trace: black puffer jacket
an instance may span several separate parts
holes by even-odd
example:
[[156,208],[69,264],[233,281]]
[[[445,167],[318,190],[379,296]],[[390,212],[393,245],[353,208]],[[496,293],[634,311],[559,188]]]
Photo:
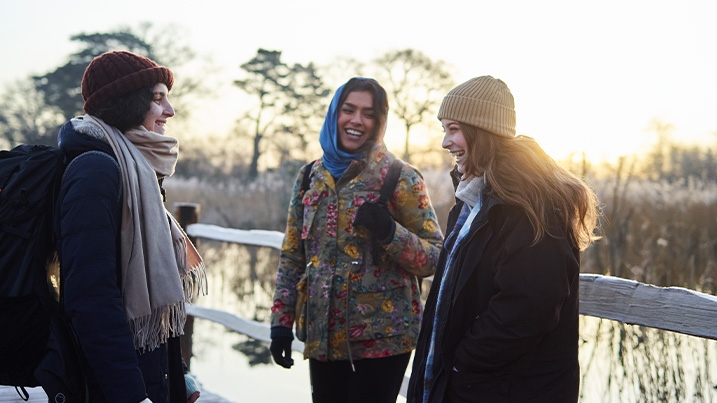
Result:
[[[65,171],[56,208],[55,231],[58,239],[57,248],[60,261],[64,308],[77,335],[84,357],[85,373],[88,377],[90,402],[118,402],[137,403],[148,397],[155,403],[169,402],[169,384],[182,388],[172,393],[174,402],[186,402],[181,355],[176,339],[150,352],[140,354],[135,349],[123,305],[118,273],[122,186],[119,166],[108,143],[75,131],[71,122],[67,122],[60,130],[59,137],[60,148],[70,163]],[[86,154],[76,157],[89,150],[101,151]]]
[[[452,290],[448,313],[439,326],[443,340],[439,347],[443,358],[443,365],[431,393],[430,402],[458,401],[465,402],[577,402],[579,389],[578,330],[579,252],[563,237],[557,239],[547,235],[532,247],[534,231],[525,213],[519,208],[505,204],[489,194],[484,194],[484,205],[472,223],[470,231],[459,250]],[[444,249],[439,260],[438,269],[428,298],[408,392],[408,402],[421,402],[423,397],[424,375],[434,318],[439,285],[445,269],[447,253]],[[448,234],[454,226],[463,203],[459,201],[449,215]],[[552,231],[562,234],[557,218],[553,216]]]

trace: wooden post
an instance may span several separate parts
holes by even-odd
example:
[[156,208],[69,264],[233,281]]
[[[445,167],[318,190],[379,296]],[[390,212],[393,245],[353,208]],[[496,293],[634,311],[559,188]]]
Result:
[[[174,204],[175,212],[175,217],[181,226],[186,230],[187,226],[198,222],[200,209],[200,205],[196,203],[179,202]],[[188,314],[184,328],[184,335],[180,337],[180,344],[182,356],[189,371],[191,369],[191,357],[193,356],[192,341],[194,317],[189,315]],[[189,238],[196,247],[198,240],[193,237]]]

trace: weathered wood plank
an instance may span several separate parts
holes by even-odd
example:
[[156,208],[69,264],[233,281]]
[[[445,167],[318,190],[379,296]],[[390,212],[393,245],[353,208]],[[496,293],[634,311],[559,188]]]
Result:
[[257,230],[259,229],[246,230],[227,228],[214,225],[197,223],[188,225],[186,229],[187,234],[193,237],[203,238],[256,246],[267,246],[277,249],[281,248],[284,235],[282,232],[267,230]]
[[631,324],[646,326],[706,338],[717,339],[717,297],[681,287],[659,287],[621,278],[591,274],[580,274],[580,314],[609,319]]
[[[270,324],[258,322],[242,318],[234,314],[221,310],[193,305],[187,305],[186,309],[188,314],[198,318],[205,319],[223,325],[228,329],[248,336],[254,339],[269,342],[271,341],[270,334]],[[292,344],[292,350],[303,353],[304,343],[295,338]]]

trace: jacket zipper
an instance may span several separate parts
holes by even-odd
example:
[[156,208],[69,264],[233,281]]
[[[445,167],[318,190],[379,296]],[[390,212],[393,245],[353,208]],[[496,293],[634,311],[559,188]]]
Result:
[[347,284],[346,307],[345,311],[346,313],[346,332],[347,338],[346,340],[349,359],[352,370],[352,372],[356,372],[353,360],[350,342],[350,317],[349,304],[351,293],[350,294],[351,286],[351,275],[354,271],[353,268],[357,266],[359,262],[355,260],[351,262],[352,268],[349,273],[347,277]]
[[305,342],[304,354],[305,358],[308,358],[308,349],[306,346],[310,345],[310,334],[309,330],[310,318],[309,302],[310,296],[309,287],[311,283],[310,280],[310,270],[312,263],[310,260],[306,265],[306,282],[305,286],[306,298],[305,304],[306,314],[304,326],[305,336]]

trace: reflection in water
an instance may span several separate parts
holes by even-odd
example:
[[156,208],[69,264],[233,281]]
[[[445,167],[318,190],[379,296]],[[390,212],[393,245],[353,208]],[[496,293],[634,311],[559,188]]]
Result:
[[[209,283],[208,296],[200,297],[197,302],[200,305],[224,310],[245,318],[260,322],[269,323],[275,273],[278,262],[278,252],[270,248],[245,246],[202,240],[200,252],[204,258],[208,273]],[[250,358],[250,365],[273,364],[266,343],[250,339],[236,343],[232,348],[240,351]]]
[[[580,360],[582,376],[581,387],[581,402],[648,402],[717,402],[717,342],[709,340],[591,317],[581,316],[581,331]],[[273,364],[268,349],[268,343],[260,342],[224,330],[221,326],[200,321],[195,322],[195,357],[192,362],[192,370],[209,389],[235,401],[255,401],[247,397],[256,392],[263,402],[276,401],[310,402],[308,364],[294,351],[295,367],[288,371]],[[198,246],[206,262],[209,279],[209,295],[198,298],[197,305],[221,309],[245,318],[268,323],[279,251],[268,248],[245,246],[202,240]],[[242,374],[226,380],[218,373],[237,372]],[[276,390],[284,387],[289,389],[285,392]],[[429,284],[424,283],[424,295]]]
[[582,374],[581,393],[584,401],[619,402],[713,402],[717,397],[714,383],[717,366],[717,345],[715,341],[645,327],[628,325],[622,323],[590,317],[581,317],[581,335],[580,358]]
[[[221,396],[230,401],[238,403],[254,402],[269,403],[311,403],[308,369],[308,363],[295,353],[295,364],[290,371],[273,364],[263,365],[251,365],[251,359],[233,348],[236,344],[245,342],[249,337],[226,330],[223,326],[204,320],[195,321],[194,355],[191,364],[191,370],[206,390]],[[268,343],[264,343],[264,348],[268,350]]]

